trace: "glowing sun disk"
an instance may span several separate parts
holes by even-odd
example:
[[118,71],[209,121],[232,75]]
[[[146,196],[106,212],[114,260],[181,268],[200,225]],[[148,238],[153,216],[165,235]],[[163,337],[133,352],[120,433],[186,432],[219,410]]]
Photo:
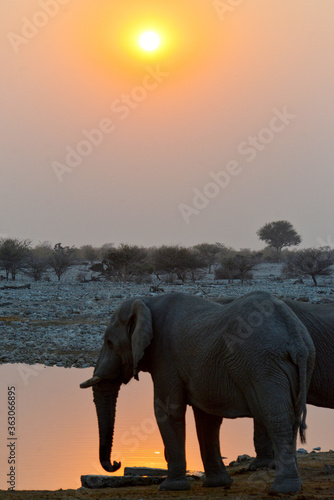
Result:
[[142,49],[146,51],[153,51],[157,49],[159,47],[160,43],[160,38],[158,34],[152,31],[147,31],[143,33],[142,33],[140,37],[139,38],[139,43]]

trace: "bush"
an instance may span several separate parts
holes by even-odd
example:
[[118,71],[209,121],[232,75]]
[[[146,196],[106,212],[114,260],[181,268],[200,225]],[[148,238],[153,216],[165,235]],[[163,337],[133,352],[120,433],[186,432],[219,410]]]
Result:
[[52,250],[49,244],[43,244],[38,246],[33,249],[30,249],[26,260],[24,265],[23,272],[28,276],[34,279],[34,281],[40,281],[44,277],[47,272],[49,268],[49,261],[52,255]]
[[148,261],[148,252],[146,248],[135,246],[131,246],[126,244],[122,244],[117,248],[109,248],[105,253],[102,263],[103,269],[102,274],[108,279],[116,279],[122,281],[127,281],[132,279],[143,280],[145,276],[149,276],[153,270]]
[[230,283],[234,281],[234,279],[239,279],[242,283],[246,280],[250,280],[253,279],[253,273],[249,272],[243,275],[236,270],[233,274],[227,271],[222,267],[215,269],[215,279],[220,280],[226,279]]
[[196,271],[206,266],[199,254],[193,250],[188,248],[177,246],[163,246],[154,250],[151,257],[154,272],[160,280],[160,274],[169,274],[169,280],[173,281],[174,277],[175,276],[183,282],[185,282],[188,274],[190,274],[193,281],[196,279]]
[[62,246],[61,243],[57,243],[51,253],[48,261],[50,266],[54,271],[58,278],[58,281],[60,281],[62,275],[66,273],[69,269],[75,262],[75,247]]
[[239,279],[242,283],[248,279],[252,279],[253,275],[251,272],[259,260],[259,254],[253,253],[249,251],[244,251],[225,257],[221,259],[221,266],[215,272],[215,279],[228,279],[230,283],[235,279]]
[[213,244],[204,243],[193,246],[193,250],[198,256],[202,262],[208,269],[208,273],[211,273],[213,268],[217,265],[219,261],[219,257],[223,249],[225,249],[224,245],[217,243]]
[[331,266],[334,264],[333,252],[327,247],[322,248],[311,248],[289,253],[285,264],[282,270],[282,275],[285,277],[289,277],[293,278],[298,277],[311,277],[315,286],[317,286],[317,276],[329,276],[332,272]]
[[78,257],[82,259],[87,261],[91,264],[99,259],[99,249],[95,248],[91,245],[82,245],[78,251]]
[[15,281],[17,272],[23,269],[24,265],[29,254],[30,244],[30,240],[23,240],[13,239],[7,238],[9,239],[2,239],[0,242],[0,268],[5,270],[7,280],[9,279],[9,275],[11,275],[12,280]]

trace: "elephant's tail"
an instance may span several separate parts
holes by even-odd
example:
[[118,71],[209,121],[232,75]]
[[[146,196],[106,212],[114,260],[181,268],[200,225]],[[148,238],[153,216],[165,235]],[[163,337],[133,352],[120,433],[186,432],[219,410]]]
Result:
[[305,432],[307,427],[306,423],[307,407],[306,409],[307,391],[308,386],[307,381],[307,360],[304,356],[299,361],[298,365],[299,369],[300,391],[300,400],[299,407],[300,415],[299,430],[301,442],[304,443],[306,442],[306,434]]
[[313,342],[309,337],[309,332],[303,324],[291,309],[287,308],[285,304],[280,301],[276,301],[276,306],[284,319],[290,337],[289,352],[293,362],[298,369],[299,381],[299,389],[298,394],[295,394],[295,409],[296,419],[298,423],[301,442],[306,443],[306,417],[307,411],[306,407],[307,395],[310,379],[310,374],[312,373],[314,365],[315,353]]

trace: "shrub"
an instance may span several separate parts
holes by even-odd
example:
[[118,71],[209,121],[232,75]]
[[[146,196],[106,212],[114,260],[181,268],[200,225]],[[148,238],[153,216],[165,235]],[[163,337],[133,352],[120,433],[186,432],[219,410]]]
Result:
[[317,276],[329,276],[332,272],[331,266],[334,264],[333,252],[327,247],[323,247],[321,248],[310,248],[289,253],[285,265],[283,266],[282,273],[284,277],[303,277],[310,276],[312,279],[315,286],[317,286]]

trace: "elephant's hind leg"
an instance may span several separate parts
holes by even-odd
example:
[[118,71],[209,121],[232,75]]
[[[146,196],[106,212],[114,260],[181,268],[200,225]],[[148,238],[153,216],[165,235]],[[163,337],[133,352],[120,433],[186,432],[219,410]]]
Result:
[[232,482],[232,478],[228,475],[221,457],[219,441],[219,432],[222,421],[221,417],[210,415],[197,408],[193,408],[195,418],[197,434],[199,442],[201,454],[206,476],[203,486],[208,487],[229,487]]
[[252,460],[248,470],[254,471],[260,468],[275,468],[274,457],[274,452],[272,443],[270,438],[265,427],[258,421],[254,418],[254,445],[256,453],[256,458]]
[[294,493],[300,491],[302,486],[302,481],[298,471],[298,468],[296,456],[296,443],[298,426],[294,425],[289,431],[278,433],[276,435],[272,434],[271,436],[274,448],[276,475],[275,480],[271,486],[270,492],[275,493]]
[[276,411],[274,411],[270,417],[265,419],[263,423],[273,444],[275,460],[276,476],[275,480],[270,488],[270,493],[281,493],[286,494],[291,493],[295,493],[301,490],[302,482],[298,470],[296,455],[296,441],[298,425],[294,421],[293,411],[286,408],[282,411],[285,405],[282,401],[277,401]]

